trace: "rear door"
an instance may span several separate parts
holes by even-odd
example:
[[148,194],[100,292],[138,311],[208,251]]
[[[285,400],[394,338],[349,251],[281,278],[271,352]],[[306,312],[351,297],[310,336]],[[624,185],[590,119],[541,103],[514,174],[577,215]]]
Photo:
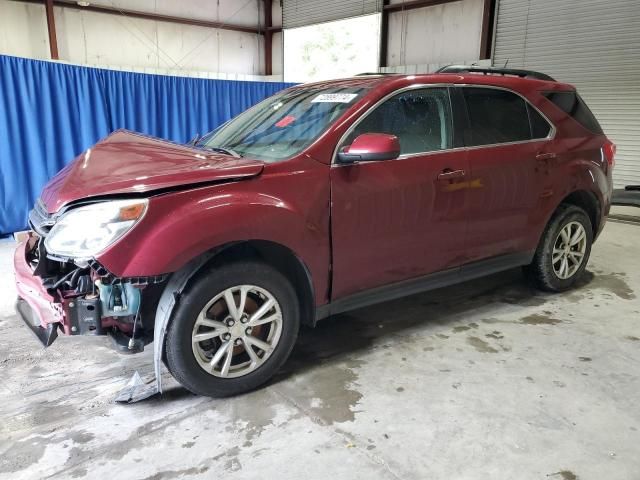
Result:
[[553,132],[551,124],[532,105],[519,95],[504,88],[478,87],[457,87],[455,98],[466,105],[467,122],[463,135],[468,154],[469,169],[467,254],[469,262],[510,254],[525,252],[531,248],[531,240],[538,228],[539,220],[536,215],[536,209],[542,199],[551,194],[550,187],[550,172],[556,159],[549,142]]
[[463,184],[467,166],[464,149],[454,150],[452,113],[448,87],[418,87],[399,92],[374,108],[358,121],[338,147],[349,145],[358,135],[366,133],[384,133],[396,135],[401,143],[401,153],[398,159],[364,162],[348,165],[333,164],[331,170],[332,194],[331,206],[333,267],[332,298],[337,299],[353,293],[458,266],[463,263],[466,216],[466,191]]

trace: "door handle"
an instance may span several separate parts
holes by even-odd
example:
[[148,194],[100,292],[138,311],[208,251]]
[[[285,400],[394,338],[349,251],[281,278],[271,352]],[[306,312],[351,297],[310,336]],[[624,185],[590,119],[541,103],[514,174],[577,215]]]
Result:
[[538,153],[535,158],[539,161],[544,161],[553,160],[557,158],[557,155],[554,153]]
[[437,179],[440,181],[446,181],[461,178],[465,176],[466,172],[463,170],[457,170],[445,169],[442,173],[438,174]]

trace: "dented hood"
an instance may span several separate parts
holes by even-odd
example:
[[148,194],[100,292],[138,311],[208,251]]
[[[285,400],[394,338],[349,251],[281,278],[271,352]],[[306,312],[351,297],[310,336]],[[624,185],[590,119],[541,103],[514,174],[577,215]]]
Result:
[[49,213],[54,213],[67,203],[81,199],[106,195],[140,193],[210,182],[239,179],[259,175],[265,166],[263,162],[246,158],[237,158],[200,149],[189,147],[123,130],[118,130],[81,154],[70,164],[58,173],[44,188],[41,197]]

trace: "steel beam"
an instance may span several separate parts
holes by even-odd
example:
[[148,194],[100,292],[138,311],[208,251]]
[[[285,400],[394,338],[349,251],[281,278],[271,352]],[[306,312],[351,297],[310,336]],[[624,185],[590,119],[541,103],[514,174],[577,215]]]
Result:
[[381,13],[380,39],[379,62],[379,67],[386,67],[388,62],[387,58],[388,52],[388,37],[389,15],[389,11],[384,9],[389,5],[389,0],[383,0],[383,9]]
[[53,7],[53,0],[45,0],[45,6],[47,25],[49,42],[50,52],[51,59],[56,60],[60,59],[59,58],[56,31],[54,14]]
[[481,42],[479,56],[480,59],[490,59],[491,55],[493,32],[493,27],[495,14],[496,0],[484,0],[482,24]]
[[387,4],[383,5],[383,11],[390,12],[396,12],[403,11],[432,6],[460,1],[462,0],[412,0],[401,3]]
[[272,22],[272,0],[264,0],[265,15],[264,46],[265,70],[265,75],[272,75],[272,41],[273,37]]

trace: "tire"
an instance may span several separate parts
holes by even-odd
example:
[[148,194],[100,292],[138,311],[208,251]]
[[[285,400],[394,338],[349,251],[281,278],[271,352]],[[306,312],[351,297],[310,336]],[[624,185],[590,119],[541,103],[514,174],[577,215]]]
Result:
[[[567,290],[574,286],[583,274],[586,268],[591,250],[593,239],[593,228],[588,215],[583,209],[574,205],[562,204],[556,211],[547,225],[542,236],[535,254],[532,263],[524,268],[525,274],[536,287],[542,290],[552,292],[559,292]],[[558,247],[567,244],[560,235],[564,228],[576,228],[570,231],[579,231],[578,224],[584,229],[584,245],[578,244],[566,250],[568,258],[568,269],[563,271],[562,266],[562,261],[552,261],[565,255],[561,253],[554,253],[554,248],[559,251]],[[570,263],[577,258],[577,252],[580,247],[585,247],[579,265],[572,271],[576,264]]]
[[[243,261],[221,265],[198,275],[181,297],[170,321],[165,340],[166,364],[173,377],[187,389],[196,394],[213,397],[226,397],[250,391],[267,382],[278,370],[289,356],[298,336],[300,317],[299,303],[293,286],[280,272],[265,264],[255,261]],[[233,321],[233,326],[227,326],[237,314],[229,305],[225,292],[231,292],[236,309],[242,305],[241,289],[245,290],[245,302],[246,310],[253,308],[254,312],[245,314],[241,321],[249,322],[271,299],[275,300],[274,306],[263,314],[262,319],[277,318],[280,312],[280,320],[254,326],[250,335],[238,332],[250,324]],[[268,354],[253,344],[257,339],[264,343],[275,342]],[[220,349],[226,352],[212,368],[209,359],[214,360]],[[216,335],[201,342],[191,341],[195,334],[200,338],[204,336]],[[225,373],[229,350],[232,357]],[[255,356],[251,356],[247,349],[251,349]],[[223,296],[208,306],[219,295]],[[208,310],[201,316],[206,306]],[[225,341],[227,335],[231,338]]]

